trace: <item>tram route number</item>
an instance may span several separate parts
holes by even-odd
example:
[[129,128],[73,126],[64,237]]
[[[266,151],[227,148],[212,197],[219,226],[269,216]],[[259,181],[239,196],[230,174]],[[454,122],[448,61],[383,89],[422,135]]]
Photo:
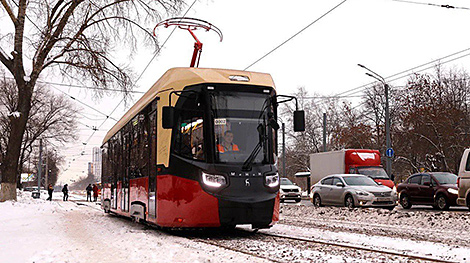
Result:
[[225,118],[218,118],[220,119],[215,119],[214,122],[216,126],[219,126],[226,125],[226,123],[227,123]]

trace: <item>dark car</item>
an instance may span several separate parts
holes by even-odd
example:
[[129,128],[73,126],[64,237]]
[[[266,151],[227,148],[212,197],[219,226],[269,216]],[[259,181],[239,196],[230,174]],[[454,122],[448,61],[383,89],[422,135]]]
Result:
[[409,177],[405,182],[398,185],[397,190],[399,197],[400,203],[403,208],[408,209],[413,205],[431,205],[435,208],[445,210],[449,208],[449,206],[455,206],[458,192],[457,183],[457,175],[446,172],[431,172],[425,173],[415,174]]

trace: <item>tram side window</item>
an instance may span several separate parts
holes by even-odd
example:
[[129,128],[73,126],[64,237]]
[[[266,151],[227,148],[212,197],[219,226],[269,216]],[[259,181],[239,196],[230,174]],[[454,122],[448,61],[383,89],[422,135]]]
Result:
[[205,160],[204,151],[203,128],[203,111],[193,111],[184,109],[186,110],[180,110],[180,114],[178,120],[178,125],[177,138],[175,148],[175,152],[185,157],[186,157],[198,160]]

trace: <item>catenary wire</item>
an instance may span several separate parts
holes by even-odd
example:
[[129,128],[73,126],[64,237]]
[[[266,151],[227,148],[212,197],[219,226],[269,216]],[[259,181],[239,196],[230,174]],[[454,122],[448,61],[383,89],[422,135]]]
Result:
[[391,1],[406,3],[421,5],[425,5],[439,7],[450,9],[457,9],[470,10],[470,8],[466,7],[458,7],[446,4],[440,4],[426,3],[413,1],[403,0],[393,0]]
[[283,42],[273,49],[264,55],[248,66],[243,70],[246,70],[254,65],[266,57],[285,44],[291,40],[304,31],[318,21],[327,15],[340,6],[348,0],[344,0],[338,4],[334,7],[322,15],[318,18],[302,29]]

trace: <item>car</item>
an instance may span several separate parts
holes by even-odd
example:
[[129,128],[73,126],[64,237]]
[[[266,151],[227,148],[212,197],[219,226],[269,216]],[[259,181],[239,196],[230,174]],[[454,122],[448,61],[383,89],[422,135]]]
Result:
[[324,205],[345,206],[349,208],[360,207],[377,207],[386,208],[391,210],[398,204],[396,192],[388,187],[376,182],[368,176],[357,174],[335,174],[324,177],[320,182],[312,186],[310,198],[315,207],[319,207]]
[[414,205],[430,205],[441,210],[447,210],[451,206],[457,205],[457,197],[458,193],[457,180],[457,175],[447,172],[430,172],[426,173],[420,173],[411,175],[406,181],[398,185],[397,189],[401,206],[405,209],[409,209]]
[[287,178],[281,178],[280,183],[280,201],[283,202],[286,200],[293,200],[296,202],[300,202],[301,200],[301,188],[293,183]]

